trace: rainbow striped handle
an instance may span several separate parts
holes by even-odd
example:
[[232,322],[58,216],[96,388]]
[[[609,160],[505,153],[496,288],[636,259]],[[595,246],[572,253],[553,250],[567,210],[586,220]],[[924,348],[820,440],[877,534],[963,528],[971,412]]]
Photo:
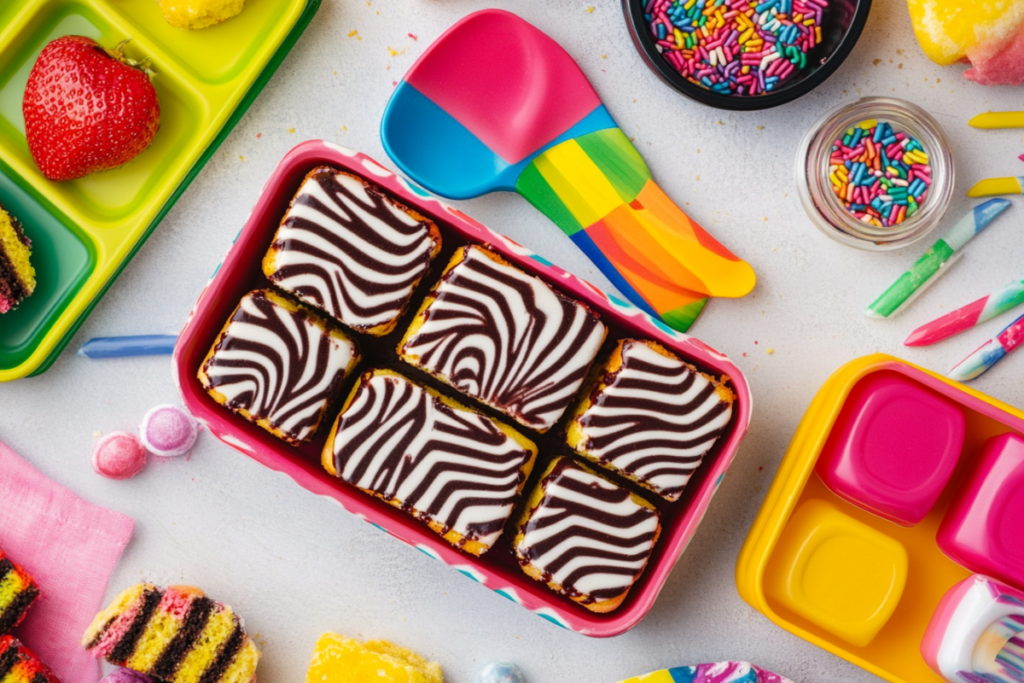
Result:
[[621,130],[617,127],[596,131],[565,141],[541,153],[520,173],[515,190],[559,226],[628,299],[677,330],[686,330],[699,315],[709,296],[742,297],[752,290],[757,279],[751,266],[731,253],[685,213],[653,182],[649,168]]
[[908,346],[922,346],[929,345],[948,338],[989,320],[1024,303],[1024,278],[1010,283],[997,291],[925,324],[914,330],[903,343]]

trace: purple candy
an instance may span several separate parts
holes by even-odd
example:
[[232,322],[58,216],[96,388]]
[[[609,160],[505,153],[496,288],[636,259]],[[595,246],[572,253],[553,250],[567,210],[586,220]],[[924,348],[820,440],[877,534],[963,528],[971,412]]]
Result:
[[153,454],[162,457],[173,457],[183,455],[190,451],[197,437],[198,431],[198,423],[186,410],[173,405],[161,405],[152,409],[144,416],[140,429],[142,444]]

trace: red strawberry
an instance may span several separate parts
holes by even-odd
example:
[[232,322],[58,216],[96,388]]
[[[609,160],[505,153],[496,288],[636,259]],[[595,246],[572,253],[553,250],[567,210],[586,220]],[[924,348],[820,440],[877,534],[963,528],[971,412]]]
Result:
[[156,92],[147,71],[121,54],[122,42],[111,54],[89,37],[65,36],[52,41],[41,52],[29,76],[23,100],[23,110],[28,146],[36,163],[45,176],[52,180],[69,180],[123,165],[143,151],[152,141],[159,126],[160,115]]

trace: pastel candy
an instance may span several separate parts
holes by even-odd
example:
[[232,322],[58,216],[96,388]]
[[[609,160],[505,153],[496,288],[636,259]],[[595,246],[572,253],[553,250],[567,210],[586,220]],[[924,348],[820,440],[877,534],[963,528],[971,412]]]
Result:
[[120,480],[128,479],[138,474],[145,467],[146,459],[146,452],[139,440],[134,434],[122,431],[110,433],[102,437],[96,444],[92,457],[92,465],[95,472],[109,479]]
[[951,683],[1018,683],[1024,680],[1024,593],[985,576],[974,575],[951,588],[940,602],[927,629],[921,645],[921,651],[927,665]]
[[160,457],[173,457],[183,455],[189,452],[194,444],[198,433],[198,425],[195,419],[183,409],[173,405],[158,405],[145,414],[140,428],[141,440],[147,450]]
[[519,668],[513,663],[501,661],[490,663],[483,667],[476,675],[473,680],[473,683],[525,683],[525,679]]
[[625,680],[619,683],[793,683],[789,679],[742,661],[728,661],[723,662],[680,667],[658,671]]

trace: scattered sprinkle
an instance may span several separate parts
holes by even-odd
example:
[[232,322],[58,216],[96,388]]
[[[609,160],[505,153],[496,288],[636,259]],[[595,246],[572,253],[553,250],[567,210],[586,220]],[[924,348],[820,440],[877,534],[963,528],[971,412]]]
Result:
[[759,125],[755,128],[760,131],[760,130],[764,130],[765,127],[763,125]]
[[347,126],[343,125],[341,128],[342,132],[347,132]]
[[288,133],[293,134],[297,131],[296,130],[294,127],[288,129]]
[[607,59],[607,55],[606,54],[602,54],[601,57],[603,59]]
[[94,431],[92,436],[94,437],[92,438],[99,438],[102,436],[102,432],[100,431]]
[[589,13],[593,13],[595,11],[595,7],[591,6],[588,6],[587,8],[587,12]]
[[396,87],[397,85],[397,81],[393,81],[392,83],[393,87]]
[[888,227],[899,224],[916,213],[926,199],[931,180],[931,170],[927,153],[917,139],[893,128],[889,123],[868,120],[851,127],[833,143],[830,156],[829,177],[834,192],[848,213],[863,222],[879,227]]
[[418,40],[417,36],[415,34],[409,33],[407,35],[414,40]]
[[767,354],[769,354],[770,355],[774,353],[774,348],[770,347],[766,350]]
[[245,161],[245,157],[243,155],[239,155],[239,159],[244,162]]
[[358,30],[357,29],[353,29],[348,35],[349,38],[357,36],[358,32]]
[[260,139],[262,137],[262,133],[257,133],[256,136],[257,139]]
[[873,60],[872,64],[876,66],[880,64],[881,64],[882,60],[878,58],[877,58]]

